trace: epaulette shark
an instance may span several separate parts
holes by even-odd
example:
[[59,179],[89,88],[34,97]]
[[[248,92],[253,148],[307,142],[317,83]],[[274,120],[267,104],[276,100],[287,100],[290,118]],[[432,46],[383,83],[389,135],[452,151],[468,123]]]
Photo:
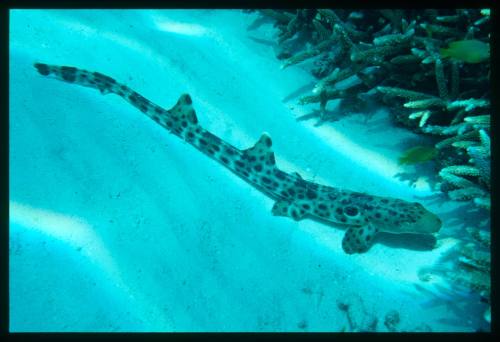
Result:
[[375,235],[379,232],[399,233],[431,234],[437,232],[441,226],[441,221],[437,216],[424,208],[420,203],[407,201],[395,198],[376,196],[328,186],[305,180],[297,173],[288,173],[281,170],[276,166],[271,137],[264,132],[254,146],[241,150],[204,129],[199,123],[189,95],[184,93],[170,110],[166,110],[148,100],[134,90],[110,77],[97,72],[92,72],[67,66],[58,66],[36,63],[34,65],[40,74],[46,76],[51,75],[59,80],[97,89],[103,94],[113,93],[119,95],[157,123],[210,157],[214,159],[243,179],[276,201],[272,209],[273,215],[290,217],[297,221],[307,217],[327,223],[333,223],[348,226],[342,242],[343,250],[349,254],[366,252],[373,243]]

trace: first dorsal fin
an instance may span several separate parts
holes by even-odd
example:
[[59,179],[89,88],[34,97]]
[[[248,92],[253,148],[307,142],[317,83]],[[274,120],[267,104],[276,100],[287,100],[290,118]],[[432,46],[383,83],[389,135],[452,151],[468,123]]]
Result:
[[248,158],[254,159],[258,161],[265,162],[267,166],[275,165],[274,153],[272,150],[272,140],[268,133],[263,133],[260,138],[255,144],[255,145],[250,148],[243,150],[243,154]]
[[192,100],[189,94],[182,94],[179,98],[175,106],[168,111],[171,116],[181,121],[185,121],[191,124],[197,124],[198,120],[195,111],[192,106]]

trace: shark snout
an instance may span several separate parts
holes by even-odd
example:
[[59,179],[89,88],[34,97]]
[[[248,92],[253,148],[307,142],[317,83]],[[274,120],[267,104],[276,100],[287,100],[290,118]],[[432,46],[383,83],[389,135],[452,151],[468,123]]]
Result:
[[435,233],[439,231],[442,226],[442,222],[438,216],[428,211],[418,219],[417,224],[421,233]]

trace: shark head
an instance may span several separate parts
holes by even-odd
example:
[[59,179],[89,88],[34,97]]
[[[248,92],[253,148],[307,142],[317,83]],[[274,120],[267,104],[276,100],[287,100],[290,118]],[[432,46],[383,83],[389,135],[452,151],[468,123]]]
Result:
[[417,202],[409,202],[397,199],[381,199],[382,203],[387,201],[386,206],[380,206],[376,212],[370,216],[370,220],[372,224],[378,227],[380,231],[392,233],[405,233],[428,234],[436,233],[441,228],[442,223],[438,216],[428,210],[421,204]]
[[[409,202],[392,198],[386,198],[370,196],[352,196],[348,206],[336,207],[336,212],[344,215],[336,217],[336,220],[352,225],[347,230],[342,241],[342,247],[345,252],[349,254],[356,253],[362,253],[368,250],[373,243],[375,235],[379,232],[386,232],[398,234],[404,233],[423,234],[431,234],[436,232],[441,228],[442,222],[437,216],[426,209],[420,203],[414,202]],[[348,201],[344,198],[340,203]]]

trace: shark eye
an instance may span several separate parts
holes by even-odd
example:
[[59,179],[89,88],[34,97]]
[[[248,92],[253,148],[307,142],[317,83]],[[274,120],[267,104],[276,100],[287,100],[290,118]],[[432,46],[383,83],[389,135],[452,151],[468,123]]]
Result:
[[359,211],[357,207],[352,206],[348,206],[346,207],[345,207],[344,211],[347,216],[353,217],[358,215]]

